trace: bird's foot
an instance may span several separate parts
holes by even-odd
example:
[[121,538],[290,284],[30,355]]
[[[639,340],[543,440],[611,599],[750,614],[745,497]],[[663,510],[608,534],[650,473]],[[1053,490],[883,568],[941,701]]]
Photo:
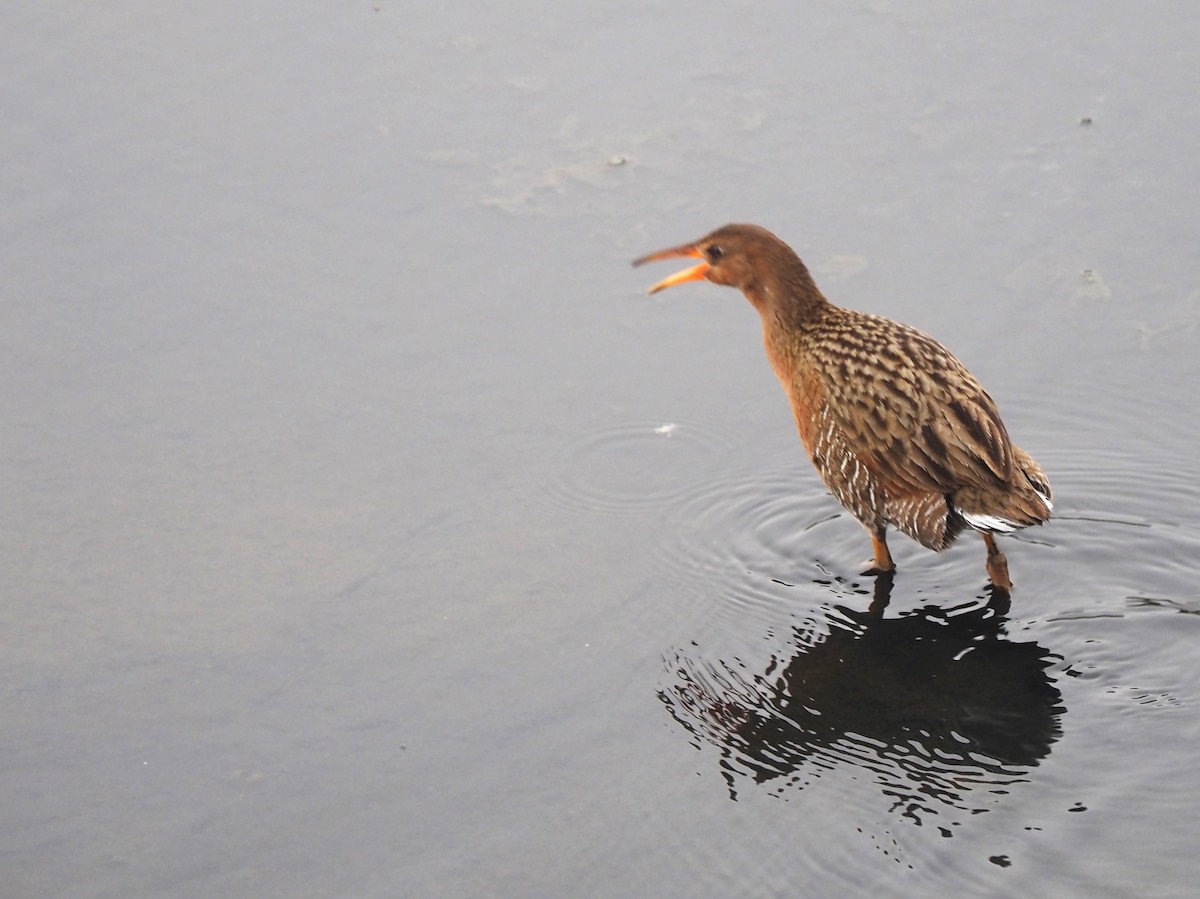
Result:
[[1006,557],[998,550],[993,553],[989,553],[986,566],[989,578],[996,591],[1001,591],[1006,595],[1010,593],[1013,586],[1009,575]]
[[986,569],[990,580],[995,589],[1008,595],[1012,588],[1012,583],[1009,574],[1006,557],[991,533],[984,531],[982,535],[987,551]]
[[862,576],[877,576],[894,573],[896,567],[886,543],[885,530],[881,528],[871,533],[872,545],[874,556],[865,563],[866,569],[862,572]]
[[896,569],[894,565],[888,567],[884,567],[877,564],[874,559],[864,561],[865,569],[861,572],[861,576],[868,576],[877,577],[887,575],[894,575]]

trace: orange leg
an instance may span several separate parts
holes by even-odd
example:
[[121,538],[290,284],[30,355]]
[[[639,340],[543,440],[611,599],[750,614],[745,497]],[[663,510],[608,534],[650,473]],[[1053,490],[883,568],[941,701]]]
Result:
[[987,548],[987,559],[986,566],[989,577],[992,583],[996,588],[1005,592],[1011,591],[1012,585],[1009,575],[1006,557],[997,544],[994,536],[986,532],[981,532]]
[[873,566],[864,571],[863,575],[880,575],[894,572],[896,567],[886,543],[886,534],[885,529],[881,527],[878,531],[871,532],[872,543],[874,555]]

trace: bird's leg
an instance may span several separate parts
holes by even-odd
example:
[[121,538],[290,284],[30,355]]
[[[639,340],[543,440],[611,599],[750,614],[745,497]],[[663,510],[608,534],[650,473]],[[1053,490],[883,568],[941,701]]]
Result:
[[870,562],[866,563],[871,566],[861,573],[864,575],[873,575],[877,576],[894,572],[896,567],[886,543],[886,532],[884,526],[874,530],[870,531],[871,535],[874,555],[873,566]]
[[993,585],[999,590],[1006,592],[1011,591],[1012,583],[1009,577],[1007,562],[1005,555],[1000,549],[992,533],[981,532],[987,548],[987,557],[986,566],[989,577]]

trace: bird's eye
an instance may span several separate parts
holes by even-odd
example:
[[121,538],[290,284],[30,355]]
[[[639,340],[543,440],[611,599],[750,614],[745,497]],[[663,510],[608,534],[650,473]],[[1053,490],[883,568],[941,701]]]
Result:
[[718,245],[711,245],[706,249],[706,254],[710,262],[715,263],[723,257],[724,253],[723,249]]

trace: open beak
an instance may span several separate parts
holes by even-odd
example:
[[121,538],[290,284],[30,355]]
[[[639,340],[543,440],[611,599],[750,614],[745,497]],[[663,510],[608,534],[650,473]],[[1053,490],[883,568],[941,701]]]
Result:
[[[707,261],[702,261],[698,264],[664,279],[648,289],[647,294],[653,294],[672,286],[691,281],[704,280],[711,266]],[[639,258],[633,261],[632,265],[636,267],[649,262],[665,259],[683,257],[704,259],[702,251],[695,245],[689,244],[652,253]]]

